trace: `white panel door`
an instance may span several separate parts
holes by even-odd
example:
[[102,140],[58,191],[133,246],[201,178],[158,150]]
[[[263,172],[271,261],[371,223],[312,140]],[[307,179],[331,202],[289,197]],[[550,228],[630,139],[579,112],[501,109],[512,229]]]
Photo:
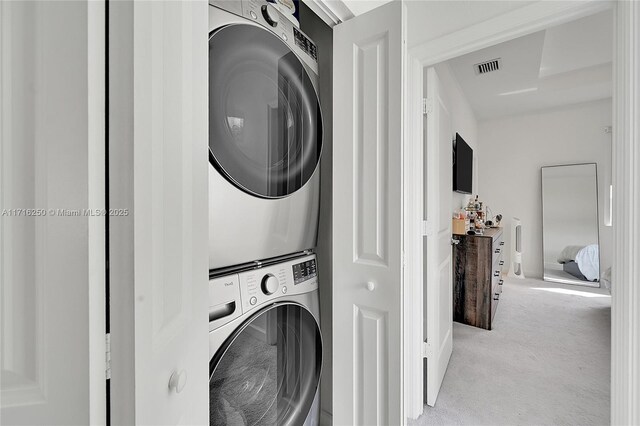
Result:
[[85,214],[88,209],[102,209],[105,197],[104,156],[104,2],[6,2],[0,3],[0,212],[0,425],[32,425],[105,424],[105,219]]
[[134,2],[134,163],[135,351],[135,394],[136,424],[145,425],[208,424],[208,248],[207,109],[207,45],[208,15],[206,2]]
[[207,96],[208,78],[208,6],[206,1],[159,1],[155,2],[110,2],[110,201],[112,209],[130,207],[131,216],[110,218],[111,330],[112,367],[111,392],[112,424],[147,425],[208,424],[209,391],[208,382],[208,118]]
[[404,44],[404,4],[397,0],[334,27],[334,97],[333,210],[333,344],[334,351],[333,398],[333,420],[335,425],[390,425],[403,423],[402,388],[403,375],[402,352],[402,268],[401,264],[402,232],[402,148],[403,144],[402,111]]
[[426,266],[425,270],[426,288],[426,303],[425,352],[427,359],[426,386],[426,403],[434,407],[452,351],[452,331],[453,327],[452,286],[451,211],[452,205],[452,144],[451,117],[441,95],[441,86],[434,68],[428,68],[427,73],[427,95],[429,110],[426,116],[425,182],[426,194],[425,219],[429,225],[430,231],[426,237]]

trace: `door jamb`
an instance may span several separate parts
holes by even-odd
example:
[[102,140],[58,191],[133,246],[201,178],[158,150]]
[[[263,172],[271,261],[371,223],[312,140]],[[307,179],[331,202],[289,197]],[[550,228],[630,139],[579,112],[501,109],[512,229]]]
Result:
[[407,53],[405,87],[404,141],[403,158],[403,260],[403,322],[404,388],[403,402],[406,422],[406,418],[417,418],[423,411],[423,303],[423,238],[422,231],[424,190],[423,167],[422,104],[423,82],[422,77],[423,69],[419,60]]

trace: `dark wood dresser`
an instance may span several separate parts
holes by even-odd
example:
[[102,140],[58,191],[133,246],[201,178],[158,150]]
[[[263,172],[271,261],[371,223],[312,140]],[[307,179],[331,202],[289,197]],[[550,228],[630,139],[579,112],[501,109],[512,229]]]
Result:
[[499,301],[503,283],[501,275],[503,262],[503,249],[504,245],[502,228],[486,229],[484,235],[453,235],[453,239],[460,241],[453,245],[453,320],[462,323],[490,330],[492,329],[492,323]]

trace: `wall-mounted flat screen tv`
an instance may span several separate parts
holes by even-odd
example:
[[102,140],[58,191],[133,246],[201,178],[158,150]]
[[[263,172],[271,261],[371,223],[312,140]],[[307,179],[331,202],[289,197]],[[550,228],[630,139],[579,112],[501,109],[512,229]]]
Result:
[[454,144],[453,169],[453,191],[461,193],[468,194],[472,194],[473,166],[473,150],[457,132]]

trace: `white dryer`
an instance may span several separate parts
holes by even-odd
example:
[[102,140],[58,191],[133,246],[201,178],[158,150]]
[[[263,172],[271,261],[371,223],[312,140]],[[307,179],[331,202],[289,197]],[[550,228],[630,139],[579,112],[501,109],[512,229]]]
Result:
[[322,365],[322,339],[319,323],[318,279],[315,255],[309,255],[210,280],[209,342],[210,346],[210,426],[227,425],[241,426],[266,425],[288,426],[317,425],[319,421],[319,394],[318,389]]
[[317,89],[317,50],[315,44],[286,18],[270,3],[264,0],[228,1],[210,1],[209,10],[209,163],[209,266],[212,270],[304,251],[316,247],[319,203],[319,164],[322,148],[323,128]]

